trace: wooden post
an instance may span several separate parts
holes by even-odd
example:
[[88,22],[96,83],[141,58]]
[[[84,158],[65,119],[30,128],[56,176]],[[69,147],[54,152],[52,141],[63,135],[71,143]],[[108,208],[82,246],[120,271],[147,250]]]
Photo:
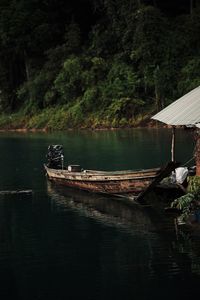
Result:
[[173,161],[174,163],[175,159],[175,126],[173,126],[172,129],[172,135],[171,150],[171,161]]
[[197,128],[196,136],[196,140],[195,153],[196,169],[196,175],[199,176],[200,176],[200,130],[198,129]]

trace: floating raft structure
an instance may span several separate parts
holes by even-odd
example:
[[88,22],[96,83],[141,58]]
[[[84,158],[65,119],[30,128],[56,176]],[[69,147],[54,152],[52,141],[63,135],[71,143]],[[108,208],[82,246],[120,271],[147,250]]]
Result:
[[28,195],[33,194],[33,191],[31,190],[2,190],[1,192],[0,190],[0,195],[7,195],[20,194],[24,194]]

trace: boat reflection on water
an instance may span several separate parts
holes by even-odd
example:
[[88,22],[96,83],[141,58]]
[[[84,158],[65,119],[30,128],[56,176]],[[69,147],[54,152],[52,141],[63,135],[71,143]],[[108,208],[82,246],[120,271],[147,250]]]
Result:
[[[176,259],[177,263],[182,266],[186,265],[185,261],[187,260],[189,264],[189,271],[193,274],[200,276],[200,231],[199,226],[195,228],[178,226],[177,229],[177,236],[176,240],[171,243],[172,250]],[[175,224],[177,224],[177,219],[175,219]]]
[[[134,236],[139,236],[143,241],[144,246],[147,252],[151,253],[147,265],[152,267],[149,276],[153,278],[155,276],[158,265],[160,265],[164,268],[163,271],[170,276],[174,277],[179,276],[188,276],[193,278],[193,275],[200,276],[200,242],[199,235],[189,232],[185,232],[173,223],[176,223],[174,218],[168,218],[165,214],[165,220],[161,220],[158,215],[152,207],[147,207],[134,203],[126,202],[120,199],[112,197],[91,194],[86,192],[56,186],[47,181],[47,190],[50,198],[52,211],[58,213],[67,210],[73,210],[81,216],[95,219],[95,221],[105,224],[107,226],[112,226],[117,227],[120,231],[124,231]],[[135,244],[135,252],[139,246]],[[144,247],[139,250],[144,252]]]
[[87,217],[93,218],[108,225],[116,225],[128,228],[132,228],[135,231],[140,231],[145,232],[154,230],[154,226],[151,221],[144,207],[133,201],[123,198],[123,199],[112,196],[102,195],[90,193],[85,191],[81,191],[73,189],[55,185],[47,180],[47,192],[51,199],[52,210],[56,210],[56,211],[68,209],[72,209],[77,211],[78,213]]

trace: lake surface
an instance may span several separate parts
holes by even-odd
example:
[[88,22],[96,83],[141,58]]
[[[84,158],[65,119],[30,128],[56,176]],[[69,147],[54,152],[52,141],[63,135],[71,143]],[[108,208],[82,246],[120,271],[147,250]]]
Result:
[[[40,299],[44,300],[81,299],[87,300],[134,299],[191,299],[199,295],[200,265],[200,236],[197,231],[191,232],[175,228],[173,218],[165,215],[160,204],[150,207],[131,204],[109,197],[72,190],[64,190],[51,185],[46,179],[43,168],[48,144],[63,144],[65,151],[65,162],[69,164],[78,163],[84,168],[90,168],[112,170],[157,167],[170,159],[171,131],[166,129],[136,129],[134,130],[102,131],[71,131],[63,133],[0,133],[0,190],[33,189],[33,195],[0,195],[0,299],[31,300]],[[194,142],[191,131],[177,130],[177,159],[184,163],[190,159],[193,153]]]

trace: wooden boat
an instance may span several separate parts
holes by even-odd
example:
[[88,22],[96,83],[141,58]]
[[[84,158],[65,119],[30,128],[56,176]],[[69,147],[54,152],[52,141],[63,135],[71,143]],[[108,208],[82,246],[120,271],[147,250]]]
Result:
[[111,171],[83,170],[79,165],[71,165],[67,167],[67,168],[63,166],[62,157],[61,153],[61,159],[59,162],[60,167],[51,166],[52,159],[50,159],[50,163],[44,165],[48,179],[56,183],[64,185],[70,187],[76,188],[97,193],[118,194],[126,194],[131,193],[135,195],[139,195],[140,198],[148,191],[157,184],[165,177],[168,176],[175,167],[175,164],[172,162],[168,163],[164,168],[157,168],[141,170],[133,171],[135,170]]

